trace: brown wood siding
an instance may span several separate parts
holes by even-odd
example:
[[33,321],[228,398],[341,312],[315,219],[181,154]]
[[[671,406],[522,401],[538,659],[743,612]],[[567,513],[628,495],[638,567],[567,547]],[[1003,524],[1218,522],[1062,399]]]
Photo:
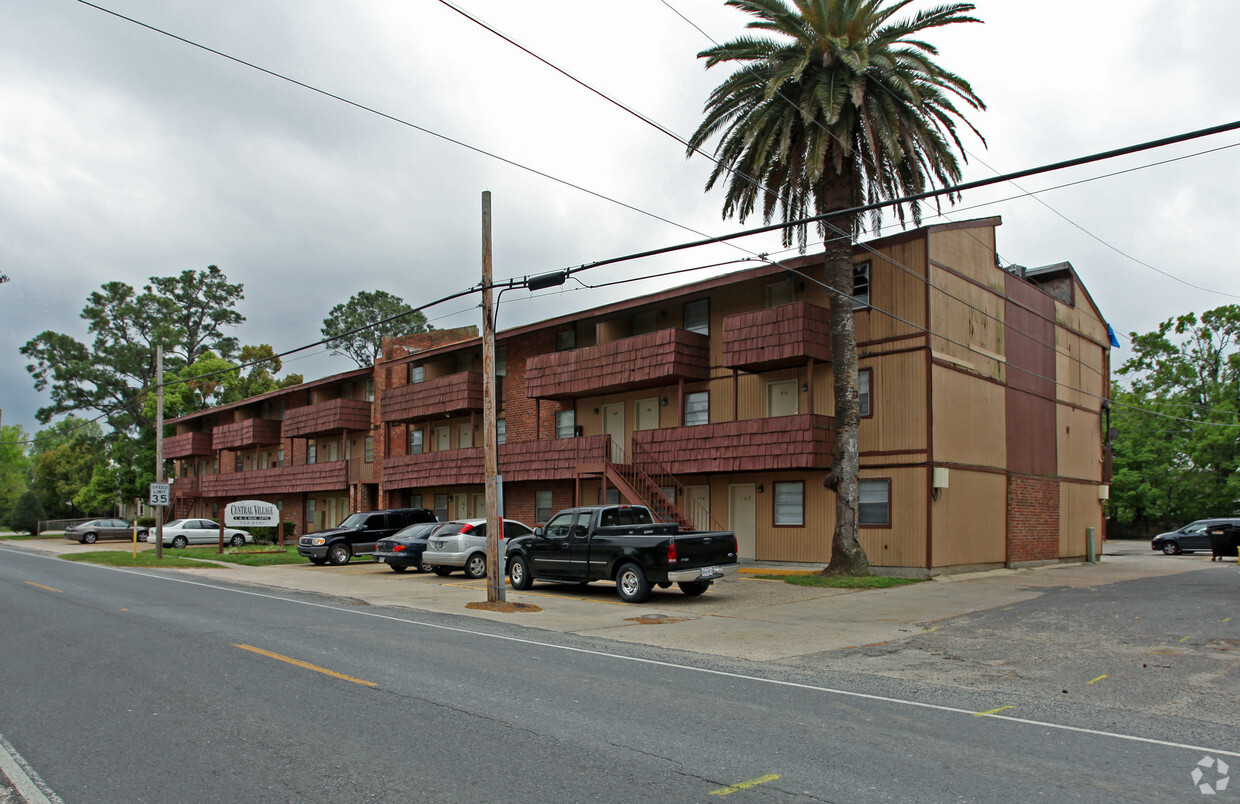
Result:
[[1061,477],[1088,480],[1099,484],[1102,479],[1102,445],[1101,428],[1098,413],[1084,411],[1061,404],[1057,406],[1057,436],[1058,458],[1057,474]]
[[933,371],[933,455],[936,462],[955,463],[1002,468],[1006,466],[1006,436],[1004,410],[1004,387],[944,366],[934,366]]
[[1006,355],[1009,367],[1007,377],[1009,387],[1041,395],[1046,398],[1053,398],[1055,393],[1056,352],[1055,301],[1036,286],[1011,274],[1006,274],[1007,298],[1004,315],[1007,325]]
[[1056,334],[1057,353],[1056,358],[1059,383],[1058,398],[1062,401],[1093,410],[1100,410],[1101,397],[1106,393],[1104,381],[1104,350],[1084,337],[1060,327]]
[[526,393],[529,398],[559,399],[659,386],[680,378],[697,381],[709,379],[710,338],[684,330],[667,329],[575,350],[534,356],[528,360],[525,376]]
[[210,475],[201,478],[203,497],[243,497],[256,494],[285,494],[340,490],[347,488],[347,461],[342,461]]
[[388,389],[382,395],[380,407],[380,419],[385,422],[413,421],[427,418],[458,415],[472,411],[481,411],[483,407],[483,377],[480,371],[464,371],[417,383],[407,384]]
[[1053,400],[1008,387],[1005,394],[1005,438],[1007,450],[1007,468],[1012,472],[1036,475],[1054,475],[1057,468],[1056,405]]
[[[890,525],[886,527],[861,527],[859,534],[859,540],[871,563],[876,566],[922,568],[926,566],[927,501],[928,471],[926,467],[862,468],[860,478],[890,478]],[[823,490],[823,494],[833,511],[834,495]],[[830,531],[826,538],[830,542]]]
[[[871,386],[871,405],[874,416],[860,420],[859,443],[862,454],[873,452],[928,450],[927,435],[929,431],[927,397],[928,392],[924,351],[916,351],[859,360],[859,368],[872,369]],[[816,385],[815,407],[821,406],[820,398],[825,397],[830,404],[832,395],[829,376],[824,384]]]
[[633,435],[635,455],[644,452],[652,456],[673,474],[824,468],[830,467],[834,441],[833,421],[827,417],[803,415],[755,419],[685,427],[640,431]]
[[995,267],[995,228],[989,226],[955,229],[937,229],[928,234],[930,252],[929,257],[932,262],[948,267],[960,274],[989,287],[996,293],[1003,294],[1005,282],[1004,272]]
[[1060,483],[1060,542],[1059,546],[1061,558],[1078,558],[1086,556],[1086,529],[1092,526],[1095,530],[1095,549],[1100,550],[1103,528],[1102,506],[1097,497],[1097,486],[1093,484],[1081,484],[1064,481]]
[[722,323],[722,366],[750,371],[758,371],[804,364],[811,358],[821,362],[830,362],[829,316],[825,308],[803,302],[795,303],[724,317]]
[[1006,560],[1006,526],[1007,478],[1005,474],[970,471],[954,467],[949,470],[949,488],[940,491],[938,500],[930,502],[934,535],[932,567],[939,568],[966,565],[1003,564]]
[[932,289],[930,298],[932,329],[935,334],[931,337],[932,347],[937,356],[983,376],[1003,381],[1005,374],[1005,330],[1001,323],[1005,305],[1002,295],[967,281],[951,272],[934,267],[930,273],[937,289]]
[[197,456],[205,456],[213,454],[213,439],[211,433],[187,432],[171,437],[165,437],[163,441],[163,455],[165,459],[176,459]]
[[312,436],[345,430],[352,431],[371,430],[371,403],[363,400],[341,398],[313,405],[305,406],[286,412],[283,425],[283,438],[295,437]]
[[281,421],[254,418],[230,424],[214,427],[211,444],[215,450],[231,450],[244,449],[256,446],[279,444],[281,436]]

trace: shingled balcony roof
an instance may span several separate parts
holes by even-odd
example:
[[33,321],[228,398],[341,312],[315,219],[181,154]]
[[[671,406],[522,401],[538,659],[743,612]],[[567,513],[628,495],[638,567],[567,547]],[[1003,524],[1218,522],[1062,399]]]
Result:
[[707,336],[680,329],[668,329],[634,336],[574,350],[533,356],[526,362],[526,397],[552,399],[611,393],[664,385],[678,380],[697,381],[709,379],[709,340]]

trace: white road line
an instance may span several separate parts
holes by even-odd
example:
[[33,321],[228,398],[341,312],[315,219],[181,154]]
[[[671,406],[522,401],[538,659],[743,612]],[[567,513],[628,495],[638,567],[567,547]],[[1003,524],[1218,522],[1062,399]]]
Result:
[[62,800],[48,788],[41,778],[15,748],[0,733],[0,770],[14,787],[27,804],[63,804]]
[[[595,650],[553,644],[535,640],[431,623],[388,615],[281,597],[276,595],[218,586],[203,582],[152,574],[131,569],[78,562],[71,562],[75,566],[119,572],[150,578],[339,612],[491,639],[642,664],[700,673],[778,686],[821,692],[834,695],[920,708],[975,717],[979,714],[972,710],[814,685],[759,677]],[[997,714],[984,714],[985,718],[999,719],[1025,725],[1091,735],[1164,747],[1183,749],[1223,756],[1240,757],[1240,751],[1194,745]],[[10,551],[55,561],[53,556],[39,555],[23,551]]]

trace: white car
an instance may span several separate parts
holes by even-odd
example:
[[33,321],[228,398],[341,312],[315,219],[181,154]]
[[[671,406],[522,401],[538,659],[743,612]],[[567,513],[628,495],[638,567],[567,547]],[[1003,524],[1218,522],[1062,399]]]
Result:
[[[428,536],[426,549],[423,554],[423,563],[430,566],[437,575],[446,576],[456,569],[463,569],[467,577],[476,579],[485,577],[487,573],[486,554],[486,519],[469,519],[443,523]],[[502,520],[504,540],[534,533],[531,528],[514,520]],[[500,543],[501,552],[505,549],[506,540]]]
[[[205,519],[180,519],[163,524],[163,545],[182,549],[189,544],[218,544],[220,536],[220,523]],[[249,532],[232,528],[224,528],[224,543],[234,546],[255,542],[252,536]],[[151,526],[146,539],[149,543],[155,543],[157,539],[157,529]]]

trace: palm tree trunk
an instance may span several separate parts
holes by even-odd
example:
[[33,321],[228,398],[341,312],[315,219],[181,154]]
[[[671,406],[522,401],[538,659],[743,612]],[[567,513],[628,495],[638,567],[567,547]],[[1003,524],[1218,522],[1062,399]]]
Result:
[[[869,575],[868,557],[858,541],[859,481],[859,446],[858,435],[860,415],[855,323],[852,300],[853,282],[852,244],[849,238],[830,236],[827,240],[825,255],[825,282],[830,287],[829,310],[833,381],[835,432],[834,458],[831,472],[823,484],[836,491],[836,519],[829,564],[821,573],[831,575]],[[854,232],[852,220],[837,220],[838,227],[846,232]]]

